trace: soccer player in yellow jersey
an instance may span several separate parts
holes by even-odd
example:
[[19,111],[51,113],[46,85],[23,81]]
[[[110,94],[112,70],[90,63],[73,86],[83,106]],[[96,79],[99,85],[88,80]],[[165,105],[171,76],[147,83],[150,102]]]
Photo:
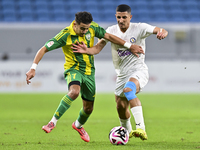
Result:
[[76,121],[72,123],[72,127],[79,133],[81,137],[84,141],[89,142],[90,138],[88,134],[82,126],[86,122],[93,110],[93,106],[95,97],[95,89],[96,91],[95,82],[95,76],[94,57],[93,55],[74,53],[72,48],[72,44],[79,42],[84,43],[88,48],[93,46],[94,42],[94,37],[107,39],[113,43],[121,45],[129,48],[134,55],[138,56],[139,53],[144,53],[141,47],[136,45],[132,45],[117,37],[113,35],[108,33],[101,27],[97,23],[93,22],[92,15],[88,12],[78,12],[75,16],[75,21],[72,22],[70,26],[67,27],[62,30],[54,37],[48,41],[46,43],[37,53],[35,57],[32,65],[30,69],[26,74],[26,78],[27,84],[31,83],[30,81],[35,75],[35,71],[38,64],[41,59],[46,52],[62,47],[63,52],[65,56],[64,73],[65,80],[67,81],[68,87],[68,93],[62,98],[60,103],[52,118],[48,124],[43,126],[42,128],[46,133],[50,133],[52,129],[54,129],[58,120],[69,108],[74,100],[78,97],[79,93],[81,94],[83,105],[79,113],[79,115]]

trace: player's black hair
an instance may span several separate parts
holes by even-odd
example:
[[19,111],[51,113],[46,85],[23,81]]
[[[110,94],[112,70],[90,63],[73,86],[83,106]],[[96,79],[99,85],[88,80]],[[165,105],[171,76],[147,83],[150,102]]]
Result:
[[116,12],[125,12],[128,11],[126,12],[131,13],[131,9],[128,5],[124,4],[120,4],[122,5],[118,5],[117,9],[116,7]]
[[75,15],[75,19],[76,23],[81,24],[79,23],[89,24],[93,21],[93,17],[92,17],[91,13],[84,11],[82,12],[77,12]]

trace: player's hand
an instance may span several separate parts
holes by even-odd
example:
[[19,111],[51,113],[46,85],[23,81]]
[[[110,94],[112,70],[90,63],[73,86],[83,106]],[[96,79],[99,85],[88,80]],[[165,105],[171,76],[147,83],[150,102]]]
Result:
[[168,32],[167,31],[161,28],[157,33],[157,38],[160,40],[165,38],[166,36],[167,38]]
[[72,48],[74,53],[87,53],[87,47],[83,41],[82,40],[81,45],[77,40],[76,45],[74,44],[71,44],[74,46],[70,48]]
[[30,69],[26,74],[26,81],[29,86],[29,82],[30,83],[32,82],[30,81],[35,75],[35,70],[34,69]]
[[131,45],[130,50],[133,54],[139,58],[139,55],[137,54],[144,54],[144,52],[141,46],[135,45]]

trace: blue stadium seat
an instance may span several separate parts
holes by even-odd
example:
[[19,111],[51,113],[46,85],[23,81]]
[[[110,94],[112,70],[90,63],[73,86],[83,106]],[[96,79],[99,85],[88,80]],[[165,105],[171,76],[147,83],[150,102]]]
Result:
[[49,4],[50,5],[48,1],[44,0],[36,0],[35,3],[32,4],[34,5],[36,9],[45,9],[49,8]]
[[8,1],[2,1],[1,6],[2,4],[2,9],[15,9],[16,7],[15,3]]
[[66,21],[68,22],[72,22],[75,18],[75,14],[68,14],[70,13],[66,14]]
[[104,11],[106,11],[110,9],[112,10],[116,10],[116,8],[119,4],[117,3],[113,3],[113,1],[104,0],[100,2],[99,5]]
[[77,7],[73,9],[69,9],[69,12],[67,12],[68,14],[74,16],[75,18],[75,15],[77,12],[84,11],[81,7]]
[[36,20],[43,22],[46,21],[50,22],[53,18],[51,15],[52,15],[51,11],[49,11],[51,10],[46,7],[42,8],[40,8],[36,9],[34,13],[35,13],[36,17]]
[[19,10],[28,10],[32,9],[32,3],[30,1],[26,1],[22,0],[24,1],[19,1],[17,5],[18,5]]
[[36,20],[40,22],[49,22],[53,21],[53,17],[52,19],[48,13],[44,13],[39,15],[38,15]]
[[100,12],[101,8],[99,7],[99,3],[95,1],[88,0],[84,2],[83,5],[83,9],[85,9],[85,10],[90,12],[90,10],[96,10]]
[[19,0],[16,4],[20,6],[24,7],[32,5],[32,2],[28,0]]
[[165,4],[168,9],[180,9],[182,5],[183,2],[174,0],[170,0],[166,3]]
[[52,13],[54,13],[52,15],[54,16],[54,20],[58,22],[65,21],[66,21],[66,14],[64,9],[54,9]]
[[[84,11],[83,8],[84,10],[84,6],[82,2],[78,1],[77,1],[71,0],[73,1],[68,1],[66,5],[70,6],[70,10],[74,11],[72,12],[75,13],[77,11]],[[76,9],[75,10],[75,11],[72,10]]]
[[130,4],[128,4],[132,6],[130,7],[136,7],[134,8],[138,10],[141,9],[149,9],[150,5],[148,2],[144,1],[134,1]]
[[101,21],[108,22],[116,22],[115,11],[113,13],[113,9],[112,11],[107,10],[104,15],[101,15]]
[[21,21],[33,21],[33,19],[35,15],[32,11],[31,9],[22,9],[18,11],[19,16]]
[[188,22],[200,22],[200,10],[198,9],[190,9],[186,12],[188,13],[186,14]]
[[172,9],[167,13],[170,15],[171,15],[170,21],[173,22],[186,22],[186,18],[185,15],[184,10],[180,9]]
[[28,14],[26,15],[22,15],[19,20],[23,22],[31,22],[35,21],[35,20],[32,14]]
[[93,20],[94,22],[99,23],[103,21],[101,20],[103,20],[99,14],[92,13],[94,14],[92,14]]
[[159,10],[162,9],[166,9],[166,1],[160,0],[154,0],[147,2],[149,4],[147,4],[150,8],[152,11],[159,9]]
[[55,9],[60,9],[58,8],[62,9],[65,8],[65,4],[68,3],[60,0],[55,0],[57,1],[52,1],[51,4],[52,8]]
[[[66,22],[67,20],[65,14],[58,14],[60,15],[55,15],[54,20],[54,21],[59,22]],[[72,21],[72,20],[71,19],[71,21]]]
[[156,9],[152,10],[152,17],[153,15],[152,20],[154,22],[168,22],[170,17],[169,15],[168,17],[168,11],[165,9]]
[[46,13],[50,13],[50,9],[46,7],[42,8],[39,8],[35,10],[36,15],[37,14]]
[[[5,9],[4,11],[3,9],[3,15],[5,23],[6,22],[13,22],[17,21],[16,11],[14,10]],[[8,12],[8,10],[9,10],[9,11]]]
[[[139,17],[140,20],[148,20],[148,21],[152,19],[151,18],[153,17],[153,15],[152,11],[151,11],[147,9],[141,9],[143,8],[139,9],[135,12]],[[143,18],[144,18],[145,19],[143,19]]]

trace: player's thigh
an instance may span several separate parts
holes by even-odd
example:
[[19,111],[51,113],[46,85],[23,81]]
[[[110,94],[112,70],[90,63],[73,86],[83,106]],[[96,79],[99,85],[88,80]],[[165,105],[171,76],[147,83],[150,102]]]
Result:
[[139,70],[134,72],[130,75],[129,80],[130,82],[131,80],[136,82],[137,89],[137,93],[141,91],[146,85],[148,83],[149,77],[148,70]]
[[81,95],[83,100],[88,101],[94,101],[95,99],[96,88],[95,77],[94,75],[84,75],[86,76],[82,79],[84,80],[82,84],[81,85]]
[[74,69],[72,70],[68,70],[65,75],[65,80],[67,81],[68,87],[72,84],[76,84],[79,85],[77,84],[81,85],[83,76],[81,73]]
[[137,81],[139,82],[136,82],[137,86],[137,93],[142,91],[142,90],[148,82],[149,78],[148,70],[139,70],[137,71],[131,72],[128,74],[123,76],[117,77],[115,92],[116,95],[121,97],[125,97],[124,93],[123,92],[124,87],[127,82],[132,78],[134,78],[135,81]]

